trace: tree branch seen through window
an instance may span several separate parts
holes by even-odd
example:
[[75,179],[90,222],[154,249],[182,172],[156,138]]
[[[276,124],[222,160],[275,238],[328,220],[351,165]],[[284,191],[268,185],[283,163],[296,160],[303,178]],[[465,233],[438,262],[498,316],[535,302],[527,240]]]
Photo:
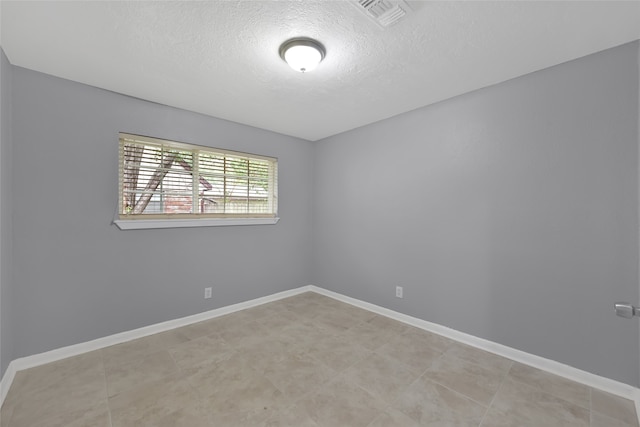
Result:
[[134,219],[139,218],[188,216],[197,217],[275,217],[277,213],[277,159],[273,158],[185,144],[126,134],[120,134],[120,219]]

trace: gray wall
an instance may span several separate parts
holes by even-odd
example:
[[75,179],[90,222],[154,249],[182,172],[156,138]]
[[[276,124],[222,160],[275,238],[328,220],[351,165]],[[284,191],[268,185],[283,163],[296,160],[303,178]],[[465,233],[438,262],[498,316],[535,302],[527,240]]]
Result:
[[0,47],[0,379],[4,374],[8,365],[13,358],[12,325],[11,317],[12,307],[11,291],[12,279],[12,205],[11,196],[12,154],[11,133],[12,123],[11,118],[12,68],[3,51]]
[[[616,318],[611,306],[616,299],[638,302],[638,43],[631,43],[455,98],[318,142],[314,148],[314,256],[313,281],[316,285],[636,386],[639,386],[638,322]],[[405,299],[394,298],[394,286],[404,286]]]
[[[271,294],[310,283],[312,146],[309,142],[124,96],[24,69],[15,67],[13,71],[13,126],[14,284],[13,309],[14,357],[29,355]],[[111,225],[117,206],[118,131],[134,133],[192,143],[279,157],[279,211],[281,219],[277,225],[122,231]],[[203,300],[205,286],[213,286],[213,300]]]
[[[9,360],[312,283],[333,290],[634,385],[638,385],[640,333],[638,322],[615,318],[610,305],[616,300],[638,301],[638,187],[639,43],[633,43],[475,92],[337,136],[316,144],[131,98],[15,67],[1,57],[1,195],[1,373]],[[275,156],[280,158],[280,223],[273,226],[121,231],[111,225],[117,202],[117,131],[136,133]],[[395,284],[405,286],[405,299],[393,298]],[[202,299],[204,286],[213,286],[214,299]]]

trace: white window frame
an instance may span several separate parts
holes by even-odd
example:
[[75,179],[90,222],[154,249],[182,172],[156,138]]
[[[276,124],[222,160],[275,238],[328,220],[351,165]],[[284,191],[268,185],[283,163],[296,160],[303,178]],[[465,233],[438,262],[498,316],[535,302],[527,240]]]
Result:
[[[197,145],[119,132],[118,209],[114,222],[121,230],[195,227],[250,225],[264,225],[275,224],[279,221],[278,212],[278,201],[277,186],[278,176],[277,172],[278,162],[277,158],[248,153]],[[168,147],[194,153],[208,153],[220,156],[228,156],[245,158],[252,160],[267,161],[269,165],[269,199],[273,212],[262,214],[231,214],[219,213],[213,214],[193,213],[171,214],[130,214],[124,213],[123,203],[124,171],[124,147],[125,141],[133,141],[137,143]],[[194,181],[198,179],[197,162],[193,162],[195,170],[193,174]],[[198,185],[194,185],[194,195],[197,195]]]

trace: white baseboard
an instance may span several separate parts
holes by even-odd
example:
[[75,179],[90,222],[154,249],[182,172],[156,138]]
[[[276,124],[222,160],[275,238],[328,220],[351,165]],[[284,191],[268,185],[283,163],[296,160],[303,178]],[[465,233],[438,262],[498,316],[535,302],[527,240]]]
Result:
[[114,345],[203,321],[292,296],[312,290],[310,286],[304,286],[296,289],[289,290],[247,301],[192,315],[181,318],[155,324],[140,328],[100,338],[87,342],[76,344],[37,354],[16,359],[11,361],[0,383],[0,408],[4,401],[17,371],[27,369]]
[[11,361],[0,381],[0,409],[6,397],[10,387],[14,379],[16,372],[15,365]]
[[446,337],[495,354],[563,377],[588,386],[596,388],[627,399],[633,400],[636,405],[636,412],[640,415],[640,389],[627,384],[603,377],[548,359],[506,346],[440,325],[407,315],[312,285],[309,290],[405,323]]
[[315,292],[402,322],[449,338],[521,363],[541,369],[563,377],[634,401],[636,406],[636,412],[640,415],[640,389],[614,380],[596,375],[561,363],[490,341],[440,325],[410,316],[312,285],[309,285],[205,312],[120,333],[90,341],[69,346],[42,353],[13,360],[9,365],[0,383],[0,406],[2,405],[17,371],[33,367],[140,338],[235,312],[309,291]]

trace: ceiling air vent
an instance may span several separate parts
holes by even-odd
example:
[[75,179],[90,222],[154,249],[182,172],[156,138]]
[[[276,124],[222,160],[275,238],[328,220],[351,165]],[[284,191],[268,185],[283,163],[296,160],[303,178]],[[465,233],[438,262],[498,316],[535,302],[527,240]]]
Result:
[[388,27],[398,22],[409,13],[412,11],[404,0],[353,0],[353,4],[363,13],[381,27],[384,28]]

